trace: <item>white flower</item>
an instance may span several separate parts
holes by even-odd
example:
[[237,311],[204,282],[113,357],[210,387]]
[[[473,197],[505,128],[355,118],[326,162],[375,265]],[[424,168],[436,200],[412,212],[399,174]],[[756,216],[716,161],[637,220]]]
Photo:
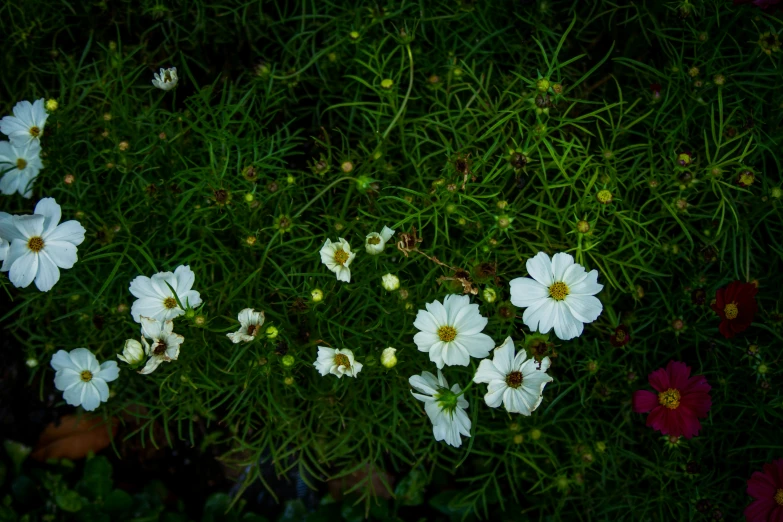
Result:
[[338,238],[338,243],[332,243],[330,239],[327,239],[320,252],[322,262],[326,265],[328,269],[337,275],[337,280],[345,282],[350,282],[351,275],[349,267],[356,254],[351,252],[350,246],[346,240],[342,238]]
[[511,337],[507,337],[503,345],[495,349],[492,360],[486,359],[482,360],[473,379],[474,383],[488,383],[488,392],[484,397],[486,404],[494,409],[502,403],[509,413],[519,413],[529,416],[541,403],[543,390],[547,383],[551,382],[553,378],[545,373],[551,364],[549,357],[545,357],[540,363],[533,358],[526,360],[526,353],[524,349],[515,355],[515,349]]
[[173,89],[177,85],[178,79],[176,67],[173,67],[165,69],[161,68],[159,73],[154,73],[154,79],[151,81],[154,86],[166,91]]
[[381,363],[385,368],[390,369],[394,367],[397,363],[396,353],[397,349],[390,347],[384,349],[381,355],[380,359]]
[[[137,373],[144,374],[150,374],[163,362],[169,362],[173,360],[177,360],[180,350],[180,346],[185,338],[181,335],[173,333],[173,323],[170,319],[162,323],[160,321],[143,316],[140,318],[141,322],[142,341],[148,359],[146,365]],[[149,344],[145,338],[151,339]]]
[[12,144],[16,147],[24,147],[33,140],[38,141],[43,133],[46,121],[48,117],[44,107],[44,99],[42,98],[31,104],[29,101],[23,101],[16,104],[13,109],[14,116],[6,116],[0,120],[0,132],[8,136]]
[[394,291],[398,289],[400,285],[400,281],[398,277],[390,273],[382,276],[382,285],[385,290],[390,291]]
[[313,363],[315,367],[322,376],[329,374],[336,375],[339,379],[344,375],[355,377],[361,370],[363,365],[354,359],[354,355],[350,349],[334,349],[322,346],[318,346],[317,360]]
[[467,366],[471,356],[478,358],[485,358],[494,347],[494,342],[488,335],[480,333],[489,321],[480,315],[478,304],[470,304],[468,296],[451,294],[445,297],[443,303],[436,301],[426,304],[427,310],[420,310],[413,325],[421,331],[414,336],[414,341],[420,351],[429,353],[430,360],[440,369],[445,365]]
[[[9,250],[10,246],[10,242],[0,235],[0,261],[2,261],[7,257]],[[4,212],[0,212],[0,223],[7,221],[12,222],[13,216],[9,214]],[[1,230],[0,234],[2,234]]]
[[21,147],[16,147],[5,141],[0,142],[0,172],[4,172],[0,184],[0,191],[5,195],[12,195],[17,192],[25,198],[30,198],[32,194],[32,185],[43,165],[39,156],[40,150],[40,144],[38,140],[34,140]]
[[594,295],[601,291],[604,286],[597,283],[598,272],[594,270],[588,273],[581,265],[575,264],[572,256],[566,253],[557,253],[550,259],[544,252],[540,252],[534,257],[527,260],[526,265],[530,278],[517,278],[510,281],[511,301],[516,307],[527,308],[523,315],[523,322],[532,330],[547,333],[554,328],[555,335],[561,340],[569,340],[579,336],[583,331],[583,323],[595,322],[602,310],[602,304]]
[[168,285],[173,289],[182,304],[187,307],[194,308],[202,303],[199,292],[192,290],[195,279],[195,275],[187,264],[176,268],[174,272],[159,272],[150,278],[145,276],[137,276],[130,284],[129,290],[138,299],[132,304],[131,313],[134,320],[139,323],[141,315],[161,321],[166,321],[176,318],[186,312],[180,307],[174,294]]
[[468,407],[468,402],[461,393],[461,387],[456,384],[449,389],[448,384],[439,369],[437,378],[429,372],[425,371],[420,375],[414,375],[409,378],[409,384],[421,393],[411,392],[415,398],[425,403],[425,410],[433,425],[433,433],[436,441],[444,441],[448,444],[457,447],[461,446],[461,435],[470,437],[471,422],[465,411]]
[[117,356],[118,359],[132,366],[138,365],[145,360],[145,352],[140,342],[133,339],[127,339],[124,346],[123,353]]
[[371,255],[377,255],[384,251],[385,245],[393,235],[395,231],[386,226],[385,225],[380,233],[373,232],[367,235],[365,243],[366,252]]
[[238,331],[226,334],[232,341],[235,345],[241,342],[249,342],[254,340],[265,320],[265,316],[263,312],[257,312],[250,308],[244,308],[238,315],[238,319],[240,323],[240,327]]
[[34,210],[34,215],[15,216],[0,220],[0,236],[10,242],[10,247],[1,267],[0,271],[9,272],[9,280],[17,287],[27,287],[34,279],[37,288],[41,291],[48,291],[56,284],[60,277],[59,268],[71,269],[77,260],[77,246],[84,241],[85,230],[78,221],[72,220],[60,224],[61,208],[53,198],[44,198],[38,202]]
[[78,348],[68,352],[60,350],[52,356],[51,365],[56,371],[54,383],[57,389],[64,392],[63,396],[67,404],[74,406],[81,406],[87,411],[93,411],[103,402],[109,400],[109,389],[107,383],[117,379],[119,372],[118,364],[112,360],[99,364],[93,353],[85,348]]

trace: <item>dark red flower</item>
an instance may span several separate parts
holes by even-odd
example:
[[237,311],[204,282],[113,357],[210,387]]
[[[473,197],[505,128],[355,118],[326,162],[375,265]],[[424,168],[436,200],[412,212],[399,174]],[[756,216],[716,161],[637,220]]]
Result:
[[615,329],[615,333],[610,336],[610,343],[615,347],[621,347],[627,344],[631,339],[628,327],[621,324]]
[[684,362],[670,361],[665,369],[660,368],[652,372],[648,377],[649,383],[658,393],[642,390],[635,391],[632,398],[633,410],[638,413],[650,413],[647,418],[647,426],[659,431],[664,435],[681,436],[689,439],[698,434],[701,425],[697,418],[705,418],[712,405],[709,393],[710,387],[702,374],[690,377],[691,369]]
[[777,522],[783,520],[783,458],[763,465],[763,472],[755,471],[747,482],[747,493],[755,500],[744,511],[747,522]]
[[750,325],[757,310],[757,305],[755,297],[758,291],[755,285],[738,281],[734,281],[726,287],[717,290],[715,301],[711,306],[712,310],[722,319],[718,330],[727,338],[731,338],[737,333],[746,330]]

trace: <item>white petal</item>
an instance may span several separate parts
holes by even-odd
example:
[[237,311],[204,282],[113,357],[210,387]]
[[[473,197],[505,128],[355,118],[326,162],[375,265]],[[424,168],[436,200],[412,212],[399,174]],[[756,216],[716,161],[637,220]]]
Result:
[[552,264],[550,258],[543,252],[538,252],[534,257],[527,260],[526,267],[530,276],[538,282],[548,288],[552,285],[553,281]]
[[[433,316],[435,323],[438,327],[448,325],[448,317],[446,309],[444,306],[444,304],[436,300],[431,303],[427,303],[425,306],[428,312]],[[444,301],[448,300],[448,296]]]
[[53,241],[49,239],[45,241],[44,252],[48,255],[54,263],[61,268],[68,269],[72,268],[78,259],[77,248],[73,243],[69,242],[57,240]]
[[81,382],[81,373],[69,368],[65,368],[56,372],[54,383],[57,390],[64,391]]
[[182,304],[191,308],[195,308],[199,306],[202,302],[200,295],[200,293],[194,290],[191,290],[183,293],[179,293],[179,297]]
[[119,373],[120,369],[115,361],[106,361],[100,365],[100,369],[97,375],[103,380],[107,382],[111,382],[118,378]]
[[100,395],[98,389],[92,381],[87,383],[82,387],[83,391],[81,401],[81,405],[85,411],[93,411],[99,407],[101,403]]
[[157,320],[163,320],[165,315],[166,310],[161,299],[159,298],[144,297],[137,299],[132,305],[131,314],[135,322],[140,322],[141,315],[142,316]]
[[394,230],[386,226],[384,226],[380,234],[380,235],[384,241],[384,242],[388,242],[395,232]]
[[577,295],[569,294],[563,301],[570,310],[574,317],[585,323],[589,323],[595,321],[603,310],[602,303],[596,297],[589,295]]
[[508,336],[502,345],[493,351],[493,362],[498,371],[503,374],[502,380],[509,374],[517,368],[514,368],[515,348],[512,338]]
[[430,351],[431,347],[437,343],[441,342],[439,338],[436,334],[429,332],[424,331],[420,331],[414,335],[413,339],[419,350],[419,351],[426,352]]
[[150,357],[147,361],[144,367],[138,373],[145,375],[149,374],[155,371],[159,365],[163,362],[163,359],[159,357]]
[[415,320],[413,326],[421,331],[436,334],[440,326],[446,325],[442,323],[439,324],[434,315],[428,311],[424,310],[419,310]]
[[569,254],[560,252],[562,253],[556,253],[552,258],[552,272],[554,281],[564,281],[565,274],[567,269],[574,264],[574,258]]
[[444,364],[451,366],[468,366],[470,359],[470,355],[465,347],[455,341],[455,342],[444,343],[445,345],[442,351],[442,359]]
[[491,350],[495,347],[495,343],[488,335],[481,333],[473,335],[463,335],[458,333],[458,334],[454,342],[462,345],[470,356],[477,358],[483,358],[488,356]]
[[106,381],[100,378],[94,378],[90,382],[95,386],[97,393],[98,391],[100,402],[105,402],[109,400],[110,392]]
[[499,406],[502,402],[504,392],[509,389],[505,381],[505,375],[503,380],[494,380],[489,383],[487,394],[484,395],[485,403],[489,406],[495,408]]
[[195,275],[188,265],[182,265],[184,266],[179,266],[175,269],[174,276],[176,281],[176,285],[173,285],[179,296],[191,290],[195,280]]
[[555,312],[554,331],[556,336],[562,340],[569,340],[579,336],[583,331],[583,323],[571,313],[571,311],[564,302],[557,302],[554,308]]
[[78,383],[70,387],[64,391],[63,396],[67,404],[73,406],[77,406],[81,405],[85,386],[87,384],[80,380]]
[[34,214],[44,216],[45,220],[43,230],[43,234],[47,234],[53,231],[59,223],[61,218],[61,208],[59,204],[57,204],[54,198],[42,198],[37,204],[34,210]]
[[140,317],[140,322],[142,326],[141,330],[143,335],[148,338],[153,340],[160,339],[163,325],[160,321],[156,320],[143,316]]
[[549,297],[549,292],[548,288],[535,280],[530,278],[517,278],[510,281],[509,285],[511,295],[510,299],[513,305],[522,308],[531,306],[540,300]]
[[547,298],[534,305],[527,308],[523,315],[523,323],[533,331],[538,331],[542,333],[548,333],[554,325],[555,315],[554,305],[555,300]]
[[69,352],[69,355],[75,367],[77,367],[80,371],[87,370],[94,374],[100,372],[100,367],[94,354],[89,350],[85,348],[77,348]]
[[[41,236],[43,231],[44,223],[44,216],[38,215],[24,215],[20,216],[14,216],[13,220],[15,225],[22,237],[26,240],[32,237]],[[14,236],[15,238],[20,236]]]
[[[470,307],[469,297],[465,295],[450,294],[445,297],[443,302],[443,306],[446,312],[446,322],[441,324],[455,325],[457,319],[461,314],[466,312],[465,308]],[[476,312],[478,308],[476,304]]]
[[587,276],[577,284],[569,285],[569,289],[570,295],[595,295],[603,289],[603,285],[597,283],[598,272],[594,270],[585,275]]
[[79,372],[82,370],[82,369],[74,364],[66,350],[60,350],[52,356],[50,364],[54,370],[59,371],[66,368]]
[[17,239],[26,242],[27,238],[23,235],[17,227],[13,216],[4,212],[2,212],[3,217],[0,220],[0,236],[10,243]]
[[72,220],[59,224],[56,228],[43,237],[46,241],[61,241],[70,243],[77,246],[83,242],[85,238],[85,228],[77,221]]
[[[28,287],[37,274],[38,270],[39,260],[37,255],[28,249],[27,253],[16,259],[10,267],[9,275],[9,279],[14,286],[21,288]],[[11,253],[13,255],[14,246],[20,241],[17,240],[12,244]]]
[[427,395],[434,396],[437,392],[439,386],[436,377],[431,373],[426,371],[419,375],[414,375],[409,378],[409,384],[414,388]]
[[38,268],[35,280],[36,287],[42,292],[46,292],[52,289],[55,284],[59,281],[60,275],[59,269],[44,249],[38,256]]
[[508,373],[500,372],[491,360],[485,359],[480,362],[480,364],[473,378],[473,382],[478,383],[489,383],[495,380],[504,381]]

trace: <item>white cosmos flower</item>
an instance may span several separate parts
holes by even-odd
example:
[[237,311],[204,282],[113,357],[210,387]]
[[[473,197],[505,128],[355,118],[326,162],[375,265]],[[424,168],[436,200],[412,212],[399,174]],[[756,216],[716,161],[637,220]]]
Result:
[[31,104],[29,101],[23,101],[16,104],[13,109],[14,116],[6,116],[0,120],[0,132],[8,136],[12,144],[17,147],[24,147],[33,140],[38,141],[42,135],[48,115],[44,106],[44,99],[42,98]]
[[341,378],[344,374],[354,378],[361,370],[363,365],[355,360],[353,353],[350,349],[334,349],[322,346],[318,346],[317,360],[313,364],[322,377],[331,374]]
[[25,198],[30,198],[32,194],[32,185],[43,165],[39,155],[41,147],[39,140],[34,140],[21,147],[16,147],[5,141],[0,142],[0,172],[4,172],[0,181],[0,191],[5,195],[12,195],[17,192]]
[[350,282],[351,276],[349,267],[356,254],[352,252],[350,246],[346,240],[342,238],[338,238],[338,243],[332,243],[330,239],[327,239],[320,252],[322,262],[326,265],[328,269],[336,274],[338,281]]
[[192,290],[195,279],[195,275],[188,265],[177,266],[174,272],[159,272],[150,278],[145,276],[137,276],[130,284],[129,290],[138,299],[132,304],[131,313],[134,320],[139,323],[142,315],[149,318],[164,321],[173,319],[185,313],[185,312],[178,304],[174,294],[168,285],[173,289],[182,304],[187,307],[195,308],[202,303],[199,292]]
[[488,383],[488,392],[484,397],[486,404],[493,408],[497,408],[502,402],[506,410],[511,413],[519,413],[529,416],[541,403],[543,390],[546,384],[552,381],[552,377],[546,374],[551,362],[548,356],[539,363],[533,358],[526,360],[526,353],[524,349],[515,355],[515,349],[511,337],[507,337],[503,345],[495,349],[492,360],[486,359],[482,360],[473,379],[474,383]]
[[238,319],[240,323],[240,327],[238,331],[226,334],[232,341],[235,345],[241,342],[249,342],[254,340],[265,320],[264,312],[257,312],[250,308],[244,308],[238,315]]
[[44,198],[39,201],[34,210],[34,215],[13,216],[0,220],[0,235],[11,244],[0,271],[9,272],[9,279],[14,286],[23,288],[28,286],[34,279],[37,288],[41,291],[48,291],[56,284],[60,277],[59,268],[71,269],[77,260],[77,246],[84,241],[85,230],[75,219],[60,224],[61,208],[53,198]]
[[412,392],[413,396],[424,403],[426,412],[433,425],[433,433],[436,441],[443,441],[452,446],[461,447],[461,435],[470,437],[471,422],[465,411],[470,405],[461,393],[460,385],[455,384],[449,389],[448,384],[439,369],[437,379],[432,373],[425,371],[420,375],[414,375],[409,378],[409,384],[420,393]]
[[68,352],[60,350],[52,356],[51,365],[56,372],[54,382],[57,389],[64,392],[63,396],[67,404],[74,406],[81,406],[87,411],[93,411],[103,402],[109,400],[109,389],[107,383],[117,379],[119,372],[118,364],[114,361],[109,361],[99,364],[93,353],[85,348],[78,348]]
[[569,340],[581,335],[583,331],[583,323],[595,322],[602,310],[602,304],[594,295],[601,291],[604,286],[597,283],[598,272],[594,270],[588,273],[581,265],[575,264],[572,256],[566,253],[557,253],[550,259],[544,252],[540,252],[534,257],[527,260],[526,265],[530,278],[517,278],[510,281],[511,301],[516,307],[527,308],[523,315],[523,322],[532,330],[547,333],[554,328],[555,335],[561,340]]
[[[151,373],[163,362],[169,362],[173,360],[177,360],[180,350],[180,346],[184,341],[184,336],[173,333],[173,321],[169,320],[161,323],[160,321],[142,316],[140,319],[141,323],[142,342],[148,359],[144,367],[138,373],[147,375]],[[150,342],[146,341],[150,338]]]
[[414,341],[420,351],[429,353],[430,360],[440,369],[445,365],[467,366],[471,356],[478,358],[485,358],[496,345],[488,335],[481,333],[489,320],[480,315],[478,304],[470,304],[468,296],[451,294],[445,297],[443,303],[436,301],[426,304],[427,310],[419,310],[413,325],[420,330],[414,337]]
[[385,245],[392,237],[395,231],[386,226],[385,225],[380,233],[374,232],[367,234],[365,244],[366,252],[371,255],[377,255],[384,251]]
[[178,81],[177,70],[175,66],[167,69],[160,68],[160,73],[154,73],[154,78],[151,83],[156,87],[166,91],[173,89],[177,85]]

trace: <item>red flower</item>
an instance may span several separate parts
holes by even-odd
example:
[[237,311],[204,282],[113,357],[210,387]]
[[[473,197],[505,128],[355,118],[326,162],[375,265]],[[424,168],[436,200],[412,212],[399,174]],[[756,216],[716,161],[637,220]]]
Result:
[[621,347],[627,344],[631,339],[628,327],[621,324],[616,328],[615,333],[610,336],[610,343],[615,347]]
[[726,287],[717,289],[715,303],[710,305],[712,309],[721,319],[719,330],[726,338],[731,338],[737,333],[746,330],[750,325],[757,310],[757,304],[755,298],[758,290],[754,284],[734,281]]
[[634,412],[649,413],[646,424],[665,435],[682,436],[689,439],[698,434],[701,427],[698,418],[705,418],[712,404],[708,393],[711,388],[702,374],[690,377],[691,369],[684,362],[670,361],[665,369],[660,368],[652,372],[648,377],[649,383],[658,393],[642,390],[635,391],[632,398]]
[[763,465],[764,472],[754,472],[748,482],[747,492],[755,501],[747,507],[744,512],[747,522],[775,522],[783,520],[783,458]]

